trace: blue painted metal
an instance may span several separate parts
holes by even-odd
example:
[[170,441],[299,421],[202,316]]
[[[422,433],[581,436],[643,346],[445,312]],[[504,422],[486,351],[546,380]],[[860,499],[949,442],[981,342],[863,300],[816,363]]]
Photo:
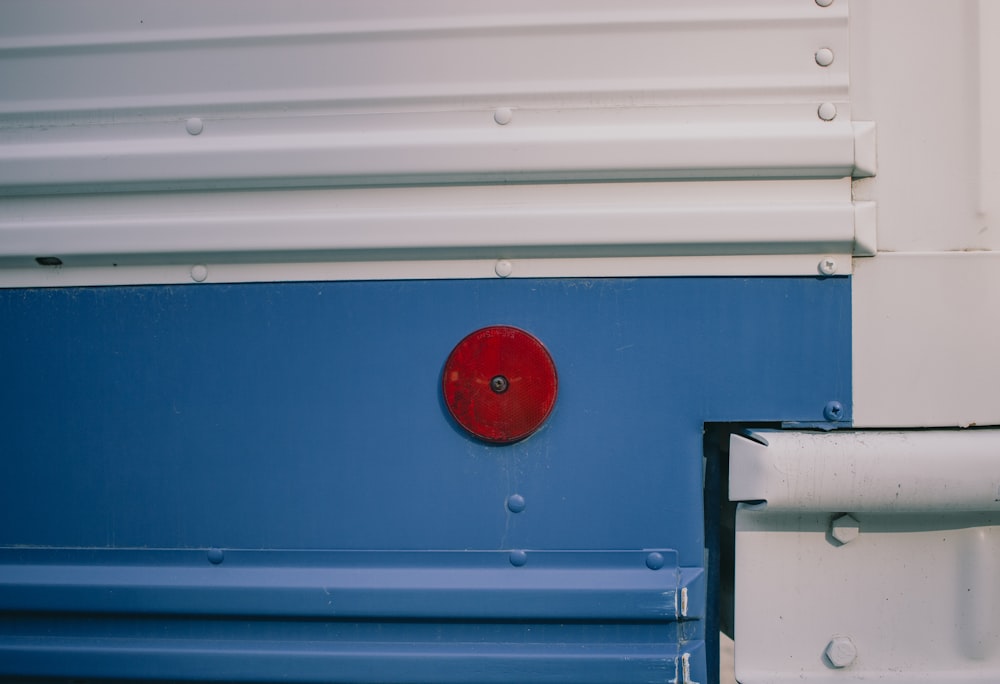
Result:
[[[622,280],[522,280],[211,285],[0,291],[0,440],[6,473],[0,484],[0,558],[1,671],[20,674],[136,677],[140,661],[153,657],[162,675],[177,679],[314,679],[336,662],[337,681],[662,681],[681,653],[690,653],[695,674],[704,667],[702,425],[709,420],[824,422],[824,407],[836,397],[850,421],[850,281],[846,278],[675,278]],[[547,425],[524,442],[502,447],[480,444],[452,424],[439,394],[441,366],[455,343],[471,331],[492,324],[511,324],[535,334],[553,355],[560,377],[560,396]],[[329,629],[320,646],[286,643],[283,630],[320,628]],[[687,582],[688,619],[665,608]],[[96,643],[85,623],[115,635],[114,646]],[[665,555],[664,568],[651,571],[644,562],[651,549]],[[159,641],[155,625],[180,631],[175,641]],[[512,620],[505,635],[490,632],[489,620]],[[64,601],[73,618],[44,615]],[[442,631],[442,619],[462,621],[463,631]],[[121,553],[154,554],[144,567]],[[515,568],[509,552],[524,550],[526,563]],[[524,508],[515,514],[506,503],[516,494]],[[206,623],[179,614],[221,615]],[[350,634],[382,626],[356,643]],[[324,586],[338,599],[324,608]],[[149,612],[174,618],[127,617]],[[468,643],[460,634],[488,635]]]

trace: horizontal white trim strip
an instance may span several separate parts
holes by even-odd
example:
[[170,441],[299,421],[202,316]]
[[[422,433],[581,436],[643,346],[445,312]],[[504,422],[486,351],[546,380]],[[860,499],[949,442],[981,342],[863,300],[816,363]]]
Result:
[[760,432],[754,439],[733,435],[730,450],[730,500],[764,502],[767,511],[912,513],[921,512],[1000,511],[1000,430],[805,433],[801,432]]
[[[828,257],[834,258],[840,266],[837,275],[851,275],[851,255],[833,253],[821,255],[699,256],[669,257],[475,259],[404,261],[351,261],[248,263],[217,263],[212,261],[169,265],[70,266],[52,267],[34,264],[0,268],[0,288],[51,287],[261,282],[453,279],[497,279],[498,263],[502,261],[510,265],[510,278],[560,278],[754,276],[817,276],[819,262]],[[195,274],[203,275],[205,280],[195,281]]]
[[[818,181],[725,181],[670,183],[616,183],[192,193],[137,193],[0,199],[0,284],[13,285],[189,282],[192,265],[209,265],[209,281],[495,277],[496,260],[516,260],[513,276],[735,274],[816,274],[820,256],[850,254],[855,244],[855,207],[848,201],[849,179]],[[58,268],[38,266],[37,257],[57,257],[64,264]],[[839,259],[838,275],[850,272],[850,256]]]
[[86,190],[107,192],[116,189],[193,189],[321,185],[326,186],[379,184],[461,182],[743,178],[838,178],[851,176],[854,166],[854,130],[849,122],[732,124],[640,125],[498,126],[484,115],[478,127],[355,130],[257,135],[212,135],[209,125],[201,136],[187,136],[179,124],[155,137],[14,143],[0,147],[0,194]]

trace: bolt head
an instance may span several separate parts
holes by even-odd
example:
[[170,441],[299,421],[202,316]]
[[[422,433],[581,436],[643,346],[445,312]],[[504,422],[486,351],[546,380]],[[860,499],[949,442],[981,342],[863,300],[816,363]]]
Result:
[[857,650],[851,639],[845,636],[835,636],[829,643],[826,648],[825,653],[826,657],[834,668],[844,668],[850,666],[855,660],[857,656]]
[[831,522],[830,533],[833,538],[842,545],[849,543],[858,537],[860,533],[860,526],[857,520],[847,513],[836,518]]

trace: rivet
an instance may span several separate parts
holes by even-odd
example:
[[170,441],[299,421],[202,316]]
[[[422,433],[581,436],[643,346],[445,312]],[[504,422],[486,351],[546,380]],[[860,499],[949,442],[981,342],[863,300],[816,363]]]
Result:
[[835,668],[839,669],[847,667],[853,663],[857,657],[857,650],[851,639],[845,636],[834,636],[825,649],[825,654],[831,665]]
[[507,260],[498,260],[495,265],[495,272],[498,277],[505,278],[511,275],[513,270],[513,266],[511,262]]
[[652,570],[660,570],[665,564],[665,558],[660,552],[652,552],[647,555],[645,563],[648,568]]
[[512,494],[507,500],[507,508],[514,513],[519,513],[525,510],[526,502],[523,496],[518,494]]
[[495,110],[494,115],[494,121],[500,125],[506,125],[511,122],[513,113],[509,107],[500,107]]
[[217,565],[222,563],[224,559],[224,554],[222,549],[218,548],[212,548],[208,550],[207,557],[210,563]]
[[207,266],[199,264],[192,267],[191,272],[191,276],[192,280],[199,282],[203,282],[207,279],[208,271]]
[[831,257],[825,257],[818,263],[818,270],[822,275],[831,276],[835,274],[838,269],[838,265],[835,259]]
[[821,7],[828,7],[832,4],[834,0],[815,0],[816,4]]
[[817,113],[820,119],[827,121],[831,121],[837,117],[837,107],[831,102],[823,102],[818,108]]
[[186,131],[193,136],[199,135],[204,129],[204,124],[201,118],[196,117],[188,118],[185,124]]
[[527,562],[527,552],[521,550],[510,551],[509,560],[513,566],[518,567],[524,566]]
[[820,48],[815,54],[815,60],[818,65],[824,67],[830,66],[834,61],[834,54],[832,50],[828,48]]
[[829,402],[825,405],[823,413],[826,420],[833,422],[839,421],[843,419],[844,413],[843,405],[838,401],[834,400]]

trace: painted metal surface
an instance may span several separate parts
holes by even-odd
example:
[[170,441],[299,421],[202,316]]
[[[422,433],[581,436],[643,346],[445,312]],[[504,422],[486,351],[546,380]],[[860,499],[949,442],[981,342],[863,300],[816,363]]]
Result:
[[[654,3],[630,0],[611,9],[597,1],[474,7],[450,0],[415,4],[389,1],[294,5],[277,9],[264,3],[181,3],[168,13],[153,2],[95,2],[46,12],[47,3],[10,2],[0,13],[0,286],[59,286],[188,282],[195,266],[211,281],[494,277],[493,261],[518,258],[510,276],[814,275],[821,258],[836,256],[840,275],[851,273],[851,254],[870,253],[872,213],[856,214],[848,179],[875,173],[873,126],[850,117],[846,2],[826,7],[789,0]],[[824,121],[816,114],[821,102],[838,113]],[[59,258],[60,268],[38,266],[36,258]]]
[[1000,244],[997,221],[1000,193],[1000,137],[996,123],[1000,106],[1000,80],[992,50],[1000,24],[1000,11],[991,0],[953,2],[852,0],[850,7],[852,117],[877,122],[878,177],[854,182],[855,200],[877,202],[879,256],[856,263],[854,321],[855,425],[876,428],[935,426],[1000,425],[1000,401],[995,390],[1000,381],[996,350],[1000,344],[1000,326],[989,312],[996,309],[1000,295],[996,250]]
[[732,437],[730,496],[754,502],[739,504],[736,521],[736,674],[742,684],[871,680],[894,682],[995,682],[1000,675],[1000,598],[995,579],[1000,568],[1000,497],[993,474],[1000,445],[1000,430],[882,432],[874,431],[820,433],[758,432],[751,437]]
[[[122,194],[0,199],[0,286],[59,286],[100,284],[192,282],[192,266],[203,265],[209,282],[330,279],[496,277],[495,262],[501,258],[512,262],[511,277],[691,274],[817,274],[822,256],[837,255],[841,276],[851,272],[850,252],[864,240],[866,222],[851,201],[849,180],[786,181],[513,185],[246,192]],[[58,269],[39,265],[38,256],[58,256],[63,263]]]
[[[0,354],[19,363],[3,365],[0,411],[7,474],[1,483],[0,668],[10,676],[148,677],[149,668],[176,679],[396,681],[669,681],[706,681],[706,597],[702,529],[702,432],[704,421],[737,419],[822,421],[827,402],[850,397],[850,279],[828,278],[406,281],[0,290]],[[440,395],[442,366],[456,343],[474,329],[500,322],[528,330],[546,345],[560,373],[560,398],[548,422],[532,437],[507,447],[480,444],[451,422]],[[774,371],[766,388],[758,382],[763,367]]]

